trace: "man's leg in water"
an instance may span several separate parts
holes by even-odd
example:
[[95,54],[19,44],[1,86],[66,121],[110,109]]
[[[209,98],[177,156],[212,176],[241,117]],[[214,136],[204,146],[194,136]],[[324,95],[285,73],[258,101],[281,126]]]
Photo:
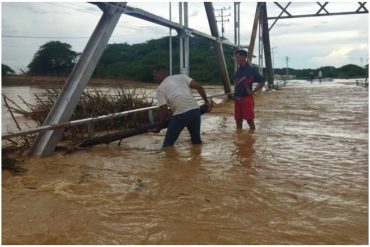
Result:
[[255,129],[255,124],[253,119],[251,120],[247,120],[247,122],[249,126],[251,131],[254,131]]
[[166,134],[162,147],[173,146],[176,141],[178,138],[181,132],[184,128],[185,126],[184,119],[181,118],[181,114],[171,117]]

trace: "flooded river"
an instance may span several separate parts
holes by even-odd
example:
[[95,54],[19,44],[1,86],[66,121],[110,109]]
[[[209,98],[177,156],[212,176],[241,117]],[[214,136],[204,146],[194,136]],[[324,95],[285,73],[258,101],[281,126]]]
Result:
[[368,91],[351,81],[337,80],[320,84],[301,81],[291,82],[281,90],[266,92],[256,96],[256,132],[236,131],[233,115],[233,102],[226,102],[215,105],[213,112],[202,117],[202,129],[203,145],[191,146],[186,130],[182,133],[175,148],[161,149],[164,131],[159,134],[147,134],[126,139],[120,145],[99,145],[69,154],[59,153],[47,158],[24,158],[23,167],[29,170],[21,175],[13,176],[6,171],[2,172],[2,244],[368,244]]

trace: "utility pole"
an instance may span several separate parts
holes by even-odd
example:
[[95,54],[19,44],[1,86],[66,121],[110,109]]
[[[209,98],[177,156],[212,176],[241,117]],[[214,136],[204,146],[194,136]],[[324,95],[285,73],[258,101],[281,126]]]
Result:
[[[221,38],[224,39],[224,22],[229,22],[229,19],[225,19],[226,17],[230,17],[231,15],[230,13],[226,14],[225,15],[224,11],[228,11],[232,9],[231,8],[230,6],[227,8],[224,7],[220,9],[213,9],[216,11],[220,11],[219,15],[215,17],[217,22],[221,22]],[[220,18],[220,20],[217,20],[217,18]]]
[[288,80],[289,71],[287,70],[289,70],[288,67],[289,69],[288,64],[290,59],[287,55],[285,58],[286,62],[286,75]]
[[277,47],[273,47],[271,48],[272,56],[272,64],[273,76],[274,74],[274,60],[275,50],[277,50]]
[[[173,66],[172,57],[172,30],[173,29],[169,28],[169,75],[172,75],[172,64]],[[169,4],[169,20],[172,21],[172,6],[170,1]]]
[[[240,2],[234,2],[234,43],[237,47],[238,48],[234,48],[234,53],[239,49],[240,45]],[[237,63],[235,59],[234,60],[234,74],[237,70]]]

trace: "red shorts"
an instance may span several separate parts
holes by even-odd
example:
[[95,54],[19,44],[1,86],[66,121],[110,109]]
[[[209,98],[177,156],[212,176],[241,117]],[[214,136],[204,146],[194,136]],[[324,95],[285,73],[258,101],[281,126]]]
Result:
[[243,119],[248,120],[253,120],[254,118],[254,100],[252,95],[250,95],[237,100],[235,100],[234,116],[236,121],[242,121]]

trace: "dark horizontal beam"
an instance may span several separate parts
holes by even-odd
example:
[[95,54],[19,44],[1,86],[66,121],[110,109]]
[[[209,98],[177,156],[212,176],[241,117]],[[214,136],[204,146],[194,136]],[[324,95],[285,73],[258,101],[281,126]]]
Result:
[[154,23],[170,28],[174,29],[178,32],[184,32],[188,35],[192,35],[191,34],[215,41],[218,41],[224,44],[234,47],[236,47],[236,45],[228,41],[224,40],[222,40],[218,37],[201,32],[197,30],[186,27],[175,22],[170,21],[164,18],[150,13],[141,9],[135,8],[134,8],[127,6],[125,11],[124,14],[132,16],[141,19]]
[[174,29],[178,31],[184,29],[184,26],[179,24],[180,23],[173,22],[162,17],[153,14],[144,10],[127,6],[126,10],[122,13],[131,16],[148,21],[154,23],[170,28]]
[[313,17],[320,17],[327,16],[342,15],[359,14],[368,14],[368,11],[363,11],[359,12],[340,12],[336,13],[322,14],[316,14],[298,15],[287,16],[273,17],[268,17],[268,20],[277,19],[287,19],[296,18]]
[[117,3],[92,3],[93,4],[98,5],[102,10],[109,9],[109,6],[116,8],[124,14],[141,19],[147,21],[169,28],[175,29],[179,33],[184,33],[188,35],[194,35],[205,38],[210,40],[219,42],[226,45],[233,47],[237,47],[238,46],[228,41],[222,39],[218,37],[201,32],[197,30],[186,27],[178,23],[171,21],[167,19],[153,14],[149,12],[145,11],[141,9],[128,6],[124,7],[118,6]]

